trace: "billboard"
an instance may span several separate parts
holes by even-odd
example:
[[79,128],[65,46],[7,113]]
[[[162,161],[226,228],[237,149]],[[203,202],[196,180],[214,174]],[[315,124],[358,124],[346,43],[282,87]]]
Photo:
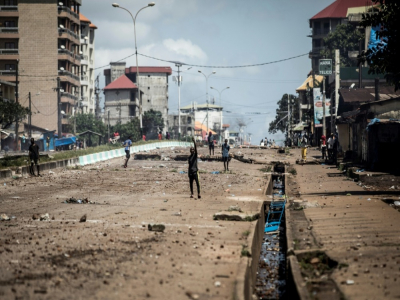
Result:
[[[315,88],[313,89],[314,107],[314,121],[315,127],[322,127],[323,120],[323,105],[322,101],[323,99],[323,95],[321,92],[320,88]],[[330,117],[330,111],[331,103],[330,99],[325,99],[325,115],[326,117]]]

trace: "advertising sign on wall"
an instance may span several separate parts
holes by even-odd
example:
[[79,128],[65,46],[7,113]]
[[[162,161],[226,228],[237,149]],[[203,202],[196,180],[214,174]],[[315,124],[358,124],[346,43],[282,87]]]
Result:
[[[314,90],[313,88],[314,106],[314,121],[315,127],[322,127],[323,120],[323,105],[322,100],[323,96],[320,90],[320,88],[315,88]],[[325,115],[326,117],[330,117],[330,109],[331,103],[330,99],[325,99]]]

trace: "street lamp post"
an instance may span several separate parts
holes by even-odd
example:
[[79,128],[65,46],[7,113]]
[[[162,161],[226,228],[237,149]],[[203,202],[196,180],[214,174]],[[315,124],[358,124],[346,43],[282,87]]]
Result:
[[216,71],[214,71],[208,75],[206,75],[200,70],[197,71],[202,74],[205,77],[206,81],[206,95],[207,111],[207,135],[208,133],[209,129],[209,125],[208,108],[209,103],[208,92],[208,79],[211,75],[216,74]]
[[210,87],[210,89],[212,89],[216,90],[219,94],[219,102],[221,109],[220,127],[219,142],[222,143],[221,137],[222,133],[222,126],[223,128],[222,119],[222,100],[221,95],[224,90],[225,92],[225,90],[230,88],[229,86],[225,88],[220,91],[217,89],[213,87]]
[[117,3],[113,3],[112,6],[116,8],[120,8],[128,12],[131,16],[133,21],[134,29],[135,50],[136,62],[136,72],[137,70],[136,77],[136,82],[138,87],[139,105],[139,110],[140,128],[141,136],[143,135],[142,116],[142,102],[140,88],[139,78],[138,57],[137,47],[136,34],[136,19],[139,12],[148,7],[152,7],[156,4],[154,2],[150,2],[147,6],[143,7],[136,13],[135,17],[133,17],[132,13],[127,9],[123,7],[122,7]]

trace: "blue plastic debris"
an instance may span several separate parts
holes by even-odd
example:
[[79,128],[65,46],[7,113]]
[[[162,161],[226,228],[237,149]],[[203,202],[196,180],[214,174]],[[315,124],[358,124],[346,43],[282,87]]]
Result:
[[188,173],[184,171],[180,171],[179,174],[185,174]]
[[217,171],[212,171],[211,174],[219,174],[221,172]]

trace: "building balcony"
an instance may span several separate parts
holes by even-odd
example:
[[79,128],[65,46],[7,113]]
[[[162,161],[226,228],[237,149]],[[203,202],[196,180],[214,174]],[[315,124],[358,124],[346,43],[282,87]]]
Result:
[[58,6],[58,9],[59,17],[64,17],[69,19],[75,23],[78,24],[80,24],[79,17],[79,15],[71,10],[69,7],[63,6]]
[[19,17],[18,6],[0,6],[0,17]]
[[64,71],[59,70],[58,73],[60,77],[61,81],[66,81],[70,83],[75,86],[80,86],[80,77],[68,71],[62,70]]
[[71,105],[75,105],[76,102],[78,98],[75,96],[69,93],[63,92],[61,92],[61,103],[69,103]]
[[310,35],[307,35],[310,37],[325,36],[329,34],[330,30],[328,29],[314,28],[316,29],[311,29]]
[[0,49],[0,60],[15,60],[19,59],[19,50],[17,49]]
[[0,27],[0,38],[5,38],[10,39],[19,38],[19,32],[18,27]]
[[15,82],[16,80],[16,71],[14,70],[0,70],[0,80],[2,80],[10,82]]
[[82,65],[88,65],[89,64],[88,61],[88,56],[86,55],[82,55],[81,64]]
[[76,65],[80,65],[81,59],[82,56],[79,54],[75,54],[72,52],[66,49],[58,49],[58,55],[59,53],[58,59],[63,60],[67,60],[71,62]]
[[80,41],[77,34],[75,33],[69,29],[63,28],[58,28],[59,36],[59,38],[65,39],[69,39],[70,40],[76,44],[79,45]]
[[88,78],[88,76],[81,76],[81,85],[89,85]]

